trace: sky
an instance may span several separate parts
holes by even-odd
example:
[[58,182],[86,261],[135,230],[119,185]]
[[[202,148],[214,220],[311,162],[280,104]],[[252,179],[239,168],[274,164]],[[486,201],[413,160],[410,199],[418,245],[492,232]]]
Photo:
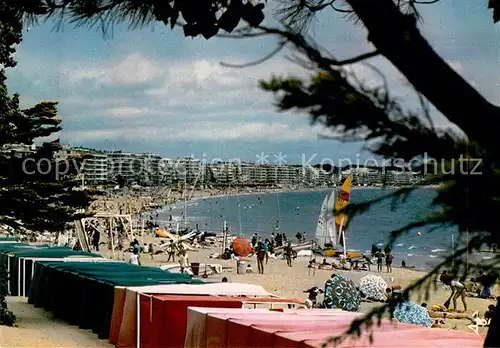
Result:
[[[192,156],[210,161],[215,158],[226,160],[237,158],[243,161],[278,161],[290,163],[337,163],[341,160],[364,161],[370,157],[360,143],[347,143],[318,139],[318,135],[329,132],[319,127],[312,127],[306,114],[295,112],[282,113],[277,110],[273,94],[258,89],[258,81],[273,75],[307,77],[309,73],[287,59],[288,51],[258,66],[242,69],[223,67],[220,62],[239,64],[258,59],[273,50],[276,39],[266,38],[240,40],[219,38],[184,38],[181,27],[173,30],[159,24],[131,31],[126,25],[117,25],[107,37],[99,29],[77,28],[67,24],[59,30],[54,30],[54,21],[27,28],[16,54],[19,66],[7,72],[10,92],[20,93],[23,106],[30,106],[42,100],[57,100],[64,130],[57,135],[64,143],[96,148],[134,152],[151,152],[167,157]],[[442,0],[436,4],[420,6],[424,21],[421,25],[422,32],[436,50],[458,72],[469,81],[491,102],[500,104],[500,25],[493,26],[492,14],[484,1],[456,0]],[[346,20],[342,14],[327,11],[314,21],[309,33],[320,44],[340,59],[371,51],[365,31],[361,26]],[[366,62],[377,66],[387,76],[392,95],[397,97],[409,108],[418,108],[415,96],[404,77],[384,58],[373,58]],[[379,84],[381,80],[366,66],[358,64],[352,68],[365,82]],[[439,124],[446,125],[446,120],[433,109],[433,115]],[[266,8],[267,24],[273,24],[272,11]]]

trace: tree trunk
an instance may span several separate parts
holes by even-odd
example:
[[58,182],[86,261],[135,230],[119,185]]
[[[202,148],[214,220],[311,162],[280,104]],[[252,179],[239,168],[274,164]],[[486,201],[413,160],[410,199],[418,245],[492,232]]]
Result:
[[489,149],[493,150],[499,139],[496,128],[487,126],[500,118],[500,108],[490,103],[464,79],[453,70],[433,49],[418,30],[416,20],[412,17],[403,14],[392,0],[379,0],[375,1],[359,0],[346,0],[363,23],[368,32],[368,38],[378,50],[384,56],[407,78],[409,82],[433,104],[441,113],[465,132],[469,138]]

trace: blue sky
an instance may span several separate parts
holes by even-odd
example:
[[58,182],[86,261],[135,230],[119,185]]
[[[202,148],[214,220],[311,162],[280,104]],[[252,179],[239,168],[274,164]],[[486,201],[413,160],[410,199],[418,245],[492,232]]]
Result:
[[[219,62],[244,63],[261,57],[273,49],[274,38],[244,40],[184,38],[181,28],[174,30],[158,25],[131,31],[124,25],[114,27],[112,38],[104,38],[99,29],[63,27],[61,31],[54,31],[54,23],[49,22],[29,29],[17,51],[18,67],[8,72],[10,91],[21,93],[23,106],[28,106],[41,100],[55,100],[60,102],[59,110],[64,122],[60,136],[63,142],[92,147],[139,152],[152,152],[169,157],[188,155],[208,158],[239,158],[245,161],[255,161],[261,153],[269,154],[271,163],[277,153],[286,154],[289,162],[297,163],[316,155],[314,160],[346,158],[367,158],[368,154],[360,152],[361,144],[349,144],[317,139],[317,134],[326,131],[309,126],[307,115],[295,113],[279,113],[274,106],[272,95],[258,89],[257,81],[273,74],[307,76],[302,68],[286,60],[284,54],[258,66],[244,69],[223,68]],[[493,26],[491,12],[486,7],[486,1],[454,0],[441,0],[438,4],[421,6],[424,21],[422,31],[436,49],[459,73],[470,81],[492,102],[500,104],[500,26]],[[344,19],[342,15],[327,11],[314,22],[311,33],[321,45],[340,58],[371,51],[363,28]],[[404,78],[383,57],[369,60],[385,73],[394,94],[404,100],[408,107],[416,107],[415,97]],[[365,67],[358,65],[352,68],[369,83],[378,83],[376,76]],[[447,122],[434,113],[439,123]]]

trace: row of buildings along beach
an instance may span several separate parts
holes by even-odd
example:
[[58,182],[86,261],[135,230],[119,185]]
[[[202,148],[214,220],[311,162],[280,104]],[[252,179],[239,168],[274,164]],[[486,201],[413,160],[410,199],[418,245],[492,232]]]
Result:
[[[269,164],[247,163],[233,160],[229,162],[212,162],[192,157],[168,158],[149,153],[130,153],[119,151],[102,151],[79,147],[64,146],[56,155],[56,159],[66,160],[76,155],[85,155],[80,178],[84,186],[104,186],[115,185],[119,180],[126,185],[157,186],[180,185],[195,185],[218,186],[236,185],[245,186],[274,186],[278,185],[302,187],[316,187],[338,185],[340,181],[348,175],[352,177],[354,185],[363,186],[376,186],[383,185],[402,186],[418,184],[423,179],[422,175],[409,171],[404,171],[398,168],[356,166],[351,165],[340,168],[316,165],[286,164]],[[17,146],[4,146],[1,150],[4,154],[8,153],[19,157],[28,155],[35,150],[34,146],[15,145]]]

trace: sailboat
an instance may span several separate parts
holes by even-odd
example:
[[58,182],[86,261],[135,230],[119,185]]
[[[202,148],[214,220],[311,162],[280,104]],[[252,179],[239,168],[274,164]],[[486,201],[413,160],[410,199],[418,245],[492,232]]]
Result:
[[348,176],[340,188],[338,194],[336,201],[335,200],[335,191],[332,192],[329,198],[325,197],[320,214],[316,231],[316,242],[322,254],[326,256],[339,256],[339,252],[336,247],[340,245],[343,249],[343,253],[344,257],[354,258],[361,257],[361,253],[347,250],[345,236],[345,228],[348,218],[346,214],[338,214],[335,217],[335,211],[339,211],[345,208],[349,202],[350,197],[352,178]]
[[330,196],[325,196],[320,212],[319,216],[316,230],[315,239],[317,247],[321,250],[331,249],[335,248],[337,242],[335,226],[335,218],[333,212],[334,205],[335,199],[335,194],[333,190]]

